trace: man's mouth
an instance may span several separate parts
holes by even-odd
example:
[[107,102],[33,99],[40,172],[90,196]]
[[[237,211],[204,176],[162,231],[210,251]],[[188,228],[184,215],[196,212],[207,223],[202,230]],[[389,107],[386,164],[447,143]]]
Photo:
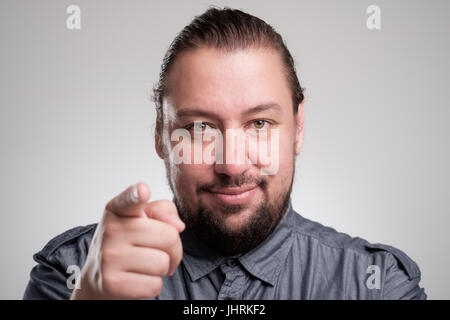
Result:
[[247,186],[224,188],[214,189],[210,190],[210,194],[212,195],[215,200],[227,205],[238,205],[243,204],[251,200],[254,195],[257,191],[258,185],[250,185],[252,186]]

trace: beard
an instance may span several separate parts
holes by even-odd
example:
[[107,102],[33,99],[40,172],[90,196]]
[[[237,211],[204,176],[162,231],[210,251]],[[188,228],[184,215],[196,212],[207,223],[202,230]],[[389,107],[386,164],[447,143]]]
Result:
[[289,188],[282,191],[270,201],[267,186],[267,180],[261,177],[256,179],[244,175],[232,177],[228,176],[222,176],[220,182],[202,185],[197,188],[197,195],[215,188],[238,187],[243,185],[252,184],[257,185],[262,191],[264,196],[262,200],[250,214],[246,222],[242,225],[236,228],[230,228],[225,222],[221,215],[214,213],[219,209],[224,214],[234,214],[246,208],[246,205],[218,205],[218,209],[211,208],[200,199],[197,207],[194,211],[186,205],[187,202],[181,197],[174,197],[174,201],[181,219],[186,223],[186,229],[193,233],[200,241],[215,250],[226,255],[232,255],[244,253],[256,247],[262,242],[271,234],[282,218],[288,206],[294,178],[293,173]]

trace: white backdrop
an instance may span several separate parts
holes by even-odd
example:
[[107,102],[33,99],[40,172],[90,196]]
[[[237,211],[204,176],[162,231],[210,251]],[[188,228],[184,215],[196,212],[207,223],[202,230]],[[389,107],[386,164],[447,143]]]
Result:
[[[292,196],[294,208],[306,217],[352,235],[399,247],[418,263],[423,275],[422,283],[430,299],[450,298],[450,291],[447,273],[450,268],[448,227],[450,200],[449,144],[450,130],[448,124],[450,114],[448,101],[450,1],[387,1],[383,0],[325,1],[184,1],[87,1],[1,0],[0,5],[0,195],[0,299],[21,299],[33,264],[32,254],[39,250],[53,237],[72,227],[97,222],[107,201],[132,183],[143,180],[151,185],[154,199],[172,197],[166,182],[164,165],[155,153],[153,141],[154,109],[148,98],[151,88],[156,82],[164,52],[177,32],[211,4],[240,8],[267,21],[283,35],[296,61],[302,86],[306,87],[306,128],[304,149],[297,162],[297,176]],[[68,30],[66,9],[71,3],[81,7],[81,30]],[[367,6],[377,4],[381,10],[381,30],[367,30]]]

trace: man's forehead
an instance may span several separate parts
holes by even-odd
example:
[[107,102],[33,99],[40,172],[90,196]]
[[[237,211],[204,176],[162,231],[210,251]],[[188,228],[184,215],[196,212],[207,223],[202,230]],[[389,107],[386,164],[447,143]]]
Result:
[[273,48],[267,47],[258,47],[238,48],[231,50],[203,46],[195,49],[187,49],[181,52],[176,58],[172,67],[171,73],[176,73],[175,69],[180,71],[179,76],[186,70],[208,75],[212,72],[217,73],[222,70],[224,74],[228,74],[228,69],[223,70],[221,66],[236,68],[241,71],[245,69],[251,70],[255,69],[259,69],[261,64],[270,60],[274,64],[278,67],[283,65],[283,61],[279,52]]
[[179,57],[170,74],[168,95],[164,100],[167,112],[174,116],[192,115],[192,110],[219,114],[224,112],[236,114],[244,114],[253,111],[262,111],[263,107],[279,108],[291,100],[291,92],[284,71],[282,63],[277,54],[270,50],[254,49],[247,49],[228,53],[210,49],[197,49],[184,54]]

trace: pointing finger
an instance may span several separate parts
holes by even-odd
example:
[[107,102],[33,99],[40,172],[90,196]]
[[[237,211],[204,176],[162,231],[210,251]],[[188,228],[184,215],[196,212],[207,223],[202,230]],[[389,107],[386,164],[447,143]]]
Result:
[[107,204],[106,209],[118,215],[126,217],[139,217],[144,214],[142,210],[143,205],[150,199],[150,194],[151,194],[149,186],[145,182],[140,182],[129,187],[124,191],[114,198]]

